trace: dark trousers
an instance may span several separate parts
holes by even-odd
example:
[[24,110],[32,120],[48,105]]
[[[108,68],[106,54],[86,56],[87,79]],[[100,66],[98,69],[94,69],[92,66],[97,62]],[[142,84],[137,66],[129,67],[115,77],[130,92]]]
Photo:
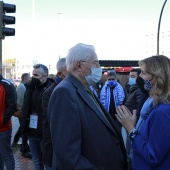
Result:
[[[28,136],[29,135],[25,134],[21,136],[20,133],[20,125],[14,137],[14,141],[13,142],[17,143],[18,142],[20,137],[22,138],[21,151],[21,152],[26,153],[24,152],[29,152],[30,151],[28,143]],[[19,124],[21,120],[19,117]]]

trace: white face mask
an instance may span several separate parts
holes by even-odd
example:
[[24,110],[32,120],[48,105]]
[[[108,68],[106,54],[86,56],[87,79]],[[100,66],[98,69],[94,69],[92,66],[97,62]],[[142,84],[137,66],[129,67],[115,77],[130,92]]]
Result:
[[85,76],[85,78],[89,85],[93,85],[98,82],[99,82],[102,76],[102,69],[100,68],[93,67],[89,69],[91,69],[91,74],[87,76]]

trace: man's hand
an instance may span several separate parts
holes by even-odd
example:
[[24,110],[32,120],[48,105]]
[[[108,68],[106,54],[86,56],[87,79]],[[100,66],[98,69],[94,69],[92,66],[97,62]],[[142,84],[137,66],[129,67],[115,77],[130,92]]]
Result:
[[22,117],[22,115],[21,110],[20,112],[19,110],[15,112],[13,116],[20,118]]

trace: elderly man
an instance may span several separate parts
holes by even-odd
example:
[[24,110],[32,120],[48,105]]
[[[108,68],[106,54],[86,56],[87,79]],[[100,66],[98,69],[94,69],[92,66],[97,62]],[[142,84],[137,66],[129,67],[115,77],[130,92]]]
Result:
[[33,76],[32,76],[30,84],[27,84],[26,90],[24,98],[24,101],[22,109],[22,113],[23,115],[21,121],[21,135],[27,133],[28,133],[29,143],[31,153],[34,164],[35,170],[44,170],[44,165],[42,164],[41,157],[41,153],[42,133],[42,126],[43,122],[42,121],[43,117],[42,98],[44,92],[52,83],[51,79],[48,78],[48,69],[45,65],[41,64],[37,64],[33,66]]
[[55,88],[49,101],[48,114],[48,119],[49,119],[54,153],[53,154],[53,170],[70,170],[75,169],[88,170],[100,170],[104,169],[109,170],[127,170],[127,156],[122,137],[115,122],[114,121],[101,104],[97,97],[93,94],[89,87],[100,80],[102,75],[102,70],[99,64],[98,58],[93,46],[80,43],[71,48],[66,58],[66,62],[68,74],[64,80]]

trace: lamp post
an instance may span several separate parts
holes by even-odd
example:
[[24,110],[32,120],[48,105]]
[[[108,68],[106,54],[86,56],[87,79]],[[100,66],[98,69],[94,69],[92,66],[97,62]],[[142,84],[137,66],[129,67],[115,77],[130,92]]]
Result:
[[165,0],[163,5],[161,11],[158,24],[158,28],[157,39],[157,55],[159,55],[159,44],[160,30],[161,20],[163,11],[166,4],[167,0]]
[[62,37],[61,39],[62,35],[62,30],[61,32],[62,28],[63,14],[64,13],[59,12],[57,13],[59,17],[59,30],[58,28],[59,32],[59,36],[58,37],[60,49],[59,47],[60,50],[58,51],[59,55],[59,61],[61,57],[60,58],[61,52],[61,47]]
[[32,0],[32,22],[36,21],[35,20],[35,0]]

